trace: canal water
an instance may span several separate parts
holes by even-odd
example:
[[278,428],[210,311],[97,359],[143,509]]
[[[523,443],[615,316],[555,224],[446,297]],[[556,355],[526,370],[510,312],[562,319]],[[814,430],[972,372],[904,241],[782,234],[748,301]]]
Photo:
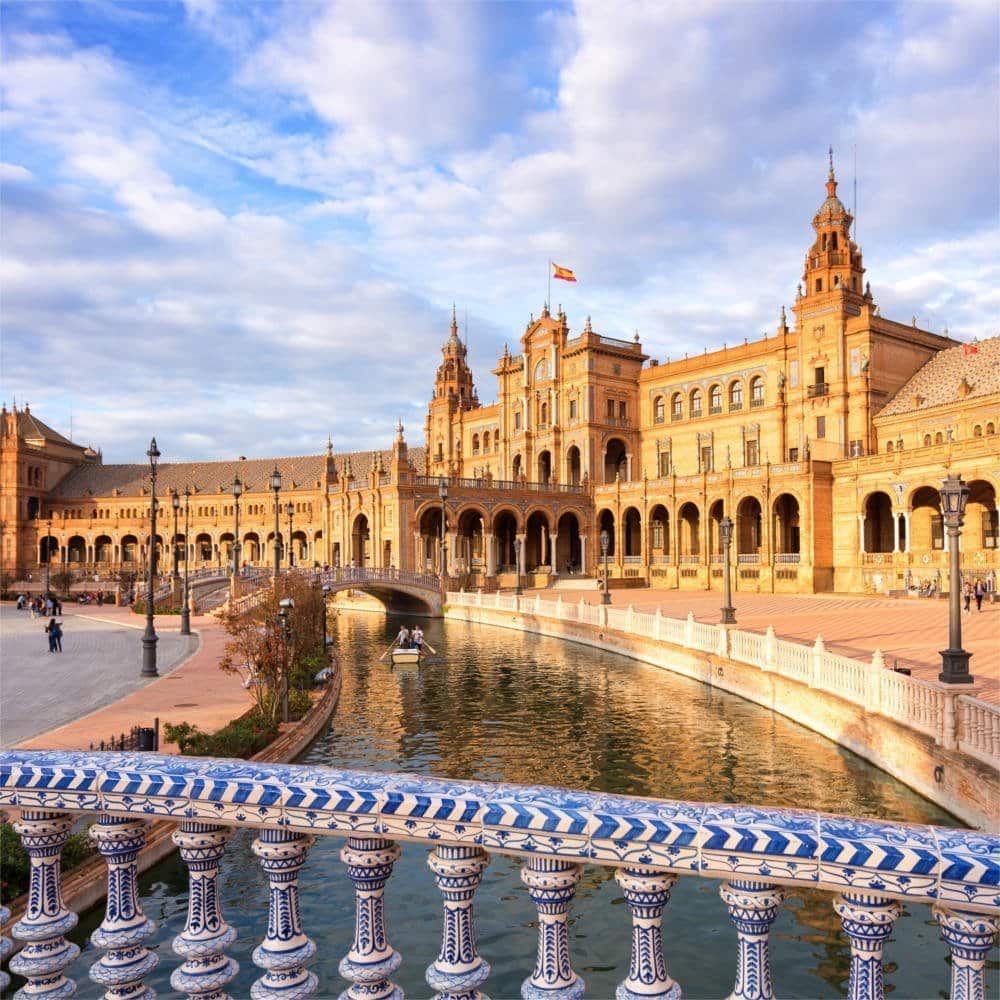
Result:
[[[953,825],[957,821],[898,782],[834,744],[775,713],[660,669],[574,644],[492,627],[452,622],[425,622],[428,640],[441,656],[415,673],[398,674],[379,658],[401,621],[358,611],[337,615],[332,630],[343,671],[343,694],[328,731],[301,757],[302,762],[473,779],[549,784],[664,798],[806,807],[870,817]],[[733,987],[737,939],[714,880],[682,876],[664,913],[667,966],[689,998],[727,996]],[[788,899],[771,934],[775,989],[779,996],[800,998],[845,996],[850,953],[827,894],[805,892]],[[515,997],[535,958],[535,912],[513,858],[494,855],[475,900],[480,950],[494,970],[484,990],[496,1000]],[[587,981],[587,997],[610,998],[628,970],[631,919],[610,869],[587,867],[572,910],[570,930],[574,967]],[[389,937],[404,959],[396,980],[409,997],[430,995],[422,975],[439,948],[441,902],[421,845],[407,844],[386,889]],[[324,998],[337,996],[345,985],[336,966],[349,947],[353,931],[354,893],[338,855],[343,839],[321,837],[311,851],[301,880],[304,926],[320,947],[315,965]],[[254,833],[242,830],[230,843],[219,883],[224,913],[240,934],[231,952],[242,968],[229,992],[245,998],[258,971],[250,954],[266,932],[267,886],[250,847]],[[946,997],[949,980],[947,952],[928,906],[907,906],[887,947],[886,989],[904,998]],[[180,963],[170,950],[170,939],[183,928],[187,902],[187,871],[175,856],[150,870],[141,880],[144,910],[161,925],[152,943],[162,962],[149,981],[162,996],[169,995],[168,973]],[[84,917],[74,937],[86,950],[73,971],[84,997],[100,995],[84,971],[97,955],[84,937],[101,921],[97,909]],[[989,987],[996,990],[996,962]]]

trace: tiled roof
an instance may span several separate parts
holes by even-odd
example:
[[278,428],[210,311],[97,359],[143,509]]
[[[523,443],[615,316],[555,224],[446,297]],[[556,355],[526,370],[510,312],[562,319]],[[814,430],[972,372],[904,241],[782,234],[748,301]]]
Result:
[[[282,492],[292,489],[315,489],[325,472],[326,454],[295,457],[252,459],[241,461],[162,463],[158,466],[157,493],[161,496],[175,488],[182,493],[185,487],[191,487],[201,495],[215,495],[222,489],[228,492],[237,474],[243,482],[245,494],[270,491],[270,474],[277,465],[283,480]],[[80,498],[88,495],[109,497],[116,488],[119,496],[140,497],[148,483],[148,466],[144,464],[112,465],[89,463],[77,468],[62,480],[51,494],[52,498]],[[363,483],[371,468],[375,451],[333,454],[339,477],[348,458],[356,481]],[[419,472],[423,472],[424,448],[409,448],[409,460]],[[381,450],[383,466],[387,471],[392,458],[392,451]]]
[[963,399],[972,399],[1000,392],[1000,336],[975,342],[975,353],[965,353],[971,345],[964,345],[940,351],[927,361],[881,410],[878,417],[894,416],[924,410]]
[[83,447],[72,442],[67,438],[47,425],[32,414],[26,409],[15,412],[17,423],[17,436],[27,440],[34,440],[41,439],[64,445],[66,445],[84,450]]

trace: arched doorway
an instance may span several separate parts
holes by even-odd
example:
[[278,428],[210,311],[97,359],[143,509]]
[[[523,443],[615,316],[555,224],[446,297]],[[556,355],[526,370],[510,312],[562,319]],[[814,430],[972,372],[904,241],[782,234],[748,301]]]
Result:
[[[308,539],[305,531],[295,530],[292,534],[292,551],[294,564],[300,566],[307,566],[311,564]],[[365,545],[365,551],[366,557],[370,562],[371,555],[366,536]]]
[[95,561],[101,563],[109,563],[113,562],[114,556],[114,548],[112,539],[106,535],[99,535],[95,541]]
[[440,574],[441,570],[440,560],[441,554],[441,535],[442,515],[440,507],[436,505],[425,509],[418,522],[417,561],[416,569],[421,572]]
[[598,550],[595,554],[599,559],[602,555],[601,544],[605,534],[607,537],[607,555],[609,559],[613,559],[616,551],[615,522],[614,515],[611,510],[606,509],[601,511],[598,518]]
[[243,543],[241,547],[241,559],[244,564],[258,565],[260,561],[260,543],[259,536],[254,532],[249,532],[244,535]]
[[548,483],[551,477],[552,465],[551,458],[551,454],[548,450],[544,450],[538,455],[537,464],[537,482],[544,484]]
[[778,496],[775,500],[773,506],[773,546],[775,554],[800,554],[801,549],[799,501],[793,495],[785,493]]
[[522,458],[520,454],[514,456],[512,463],[512,478],[516,480],[521,478],[522,470]]
[[604,483],[614,483],[617,477],[622,481],[627,481],[627,469],[626,446],[622,439],[612,438],[606,444],[604,459]]
[[738,505],[735,530],[738,556],[758,556],[762,539],[762,511],[760,501],[755,497],[749,496],[743,498]]
[[567,482],[573,485],[578,485],[581,481],[581,461],[580,450],[575,444],[568,449],[566,456],[566,474]]
[[516,537],[518,533],[518,523],[514,514],[509,511],[503,511],[494,516],[493,527],[493,533],[496,556],[496,569],[498,573],[516,572],[517,564]]
[[867,497],[864,509],[864,538],[863,551],[871,553],[891,553],[894,548],[893,511],[890,497],[885,492],[877,491]]
[[623,536],[622,541],[624,558],[626,562],[642,562],[642,541],[641,516],[638,510],[632,506],[625,510],[623,517]]
[[557,523],[557,547],[555,572],[577,573],[583,571],[582,547],[578,517],[570,511],[561,515]]
[[720,522],[724,515],[724,502],[720,499],[713,502],[709,508],[709,534],[708,543],[711,556],[713,562],[722,563],[723,549],[721,539]]
[[984,480],[973,480],[968,483],[970,492],[967,503],[963,537],[964,547],[968,549],[996,549],[998,545],[998,515],[995,490],[992,484]]
[[213,550],[213,546],[211,536],[205,533],[201,533],[196,536],[195,543],[195,559],[203,564],[212,562]]
[[[356,567],[363,567],[369,565],[370,554],[369,549],[370,536],[369,521],[365,514],[359,513],[353,522],[351,540],[351,553],[352,565]],[[293,552],[294,550],[294,535],[293,537]]]
[[652,508],[649,517],[649,529],[651,533],[651,557],[654,564],[659,562],[664,563],[669,560],[670,552],[670,528],[669,513],[664,505],[658,504]]
[[234,551],[234,537],[232,533],[226,532],[220,536],[219,543],[219,553],[221,560],[226,564],[228,571],[232,570]]
[[687,502],[682,505],[678,513],[679,545],[679,554],[681,562],[697,562],[700,556],[700,511],[694,502]]
[[526,525],[525,536],[525,568],[529,571],[537,570],[544,571],[551,567],[550,525],[547,517],[542,511],[535,511],[529,517]]
[[462,573],[481,572],[484,568],[483,516],[478,509],[468,509],[461,512],[458,518],[455,543],[456,547],[452,561]]
[[917,489],[911,497],[911,530],[910,549],[919,552],[925,552],[944,549],[944,535],[939,492],[934,487],[924,486]]
[[70,563],[82,563],[86,562],[86,543],[83,537],[76,535],[70,538],[67,544],[67,561]]
[[55,562],[59,551],[59,544],[57,539],[53,536],[47,536],[40,541],[39,556],[39,562],[44,565],[51,560]]

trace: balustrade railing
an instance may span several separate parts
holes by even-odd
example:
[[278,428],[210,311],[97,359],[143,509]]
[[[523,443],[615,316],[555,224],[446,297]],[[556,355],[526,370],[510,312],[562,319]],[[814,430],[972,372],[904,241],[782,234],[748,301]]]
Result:
[[993,767],[1000,767],[1000,707],[960,693],[952,687],[887,669],[881,651],[875,650],[870,661],[861,661],[827,650],[821,636],[812,646],[777,638],[772,627],[763,635],[696,621],[692,613],[683,620],[627,608],[587,604],[583,599],[574,607],[560,601],[544,601],[537,597],[457,592],[446,595],[450,604],[525,613],[588,624],[704,652],[716,653],[820,690],[931,737],[947,749],[956,747]]
[[[450,488],[490,489],[511,491],[516,490],[532,492],[575,494],[582,494],[585,488],[582,484],[547,482],[490,479],[484,478],[443,477]],[[417,486],[438,488],[442,477],[418,475],[415,479]]]
[[191,998],[222,998],[240,970],[226,953],[238,935],[222,914],[218,884],[227,842],[237,828],[257,828],[252,848],[270,888],[266,930],[252,957],[262,973],[249,992],[257,1000],[336,995],[338,989],[309,970],[324,929],[305,927],[300,897],[327,889],[309,876],[306,856],[318,837],[342,837],[341,859],[355,890],[356,933],[338,971],[349,985],[345,997],[400,997],[392,978],[403,959],[388,937],[386,915],[392,907],[391,876],[404,847],[429,848],[428,863],[442,897],[441,948],[424,977],[437,997],[479,998],[491,970],[477,943],[473,899],[494,854],[523,858],[521,878],[537,911],[537,958],[521,989],[522,998],[579,998],[586,983],[573,967],[568,919],[585,865],[612,868],[625,900],[620,947],[632,955],[618,997],[680,997],[681,986],[670,977],[661,919],[679,877],[719,881],[720,909],[736,927],[733,998],[773,998],[768,937],[786,897],[796,890],[827,893],[852,948],[847,994],[853,1000],[883,997],[883,953],[904,904],[929,904],[951,953],[951,997],[969,1000],[986,994],[985,967],[1000,926],[996,865],[1000,837],[982,832],[864,820],[803,810],[644,799],[547,787],[447,780],[319,767],[157,756],[16,750],[0,752],[0,805],[21,810],[14,826],[31,861],[28,903],[11,933],[24,946],[8,965],[27,980],[20,997],[72,996],[79,948],[65,939],[79,918],[63,902],[60,856],[78,814],[97,817],[90,834],[108,865],[105,917],[90,938],[101,954],[88,973],[112,997],[150,997],[144,981],[164,957],[145,947],[157,925],[140,907],[136,861],[151,819],[177,823],[173,837],[189,873],[187,919],[172,943],[179,962],[171,976],[171,987]]

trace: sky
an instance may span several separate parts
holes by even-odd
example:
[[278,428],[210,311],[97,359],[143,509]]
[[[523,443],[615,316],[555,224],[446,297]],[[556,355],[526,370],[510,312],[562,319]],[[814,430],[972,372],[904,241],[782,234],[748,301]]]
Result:
[[250,2],[95,3],[4,2],[2,6],[2,146],[0,150],[0,392],[112,462],[140,461],[153,434],[166,461],[319,453],[331,434],[337,451],[388,446],[400,419],[410,445],[422,444],[424,419],[454,302],[484,404],[496,398],[492,368],[505,343],[516,353],[527,322],[545,303],[549,259],[576,271],[577,284],[553,283],[552,306],[563,304],[573,336],[591,315],[596,332],[628,339],[638,330],[646,351],[661,361],[774,332],[781,306],[793,303],[833,147],[841,197],[851,207],[857,157],[857,236],[881,314],[967,340],[1000,333],[998,18],[995,3],[666,3]]

